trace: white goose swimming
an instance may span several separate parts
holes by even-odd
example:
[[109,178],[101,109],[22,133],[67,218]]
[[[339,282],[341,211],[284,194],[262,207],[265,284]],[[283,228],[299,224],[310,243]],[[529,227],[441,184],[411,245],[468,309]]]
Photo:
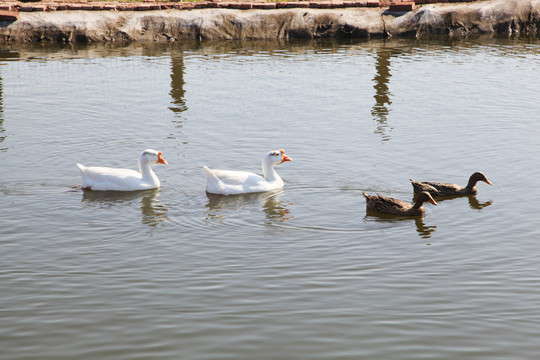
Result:
[[147,149],[142,152],[139,158],[139,172],[133,170],[125,169],[102,167],[86,167],[77,163],[81,173],[83,182],[81,186],[83,190],[99,190],[103,191],[107,190],[116,191],[130,191],[143,190],[157,188],[160,186],[160,182],[150,166],[159,163],[167,165],[167,161],[162,157],[162,153],[151,149]]
[[204,166],[207,178],[207,185],[206,189],[207,193],[226,195],[260,192],[264,192],[282,188],[284,186],[284,182],[274,169],[274,166],[293,160],[285,154],[283,149],[267,152],[262,161],[262,165],[263,177],[250,172],[226,170],[214,170],[210,169],[206,166]]

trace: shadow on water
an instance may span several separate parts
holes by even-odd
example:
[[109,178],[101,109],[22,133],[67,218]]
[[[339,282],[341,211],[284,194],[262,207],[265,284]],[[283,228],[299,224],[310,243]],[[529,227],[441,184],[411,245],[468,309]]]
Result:
[[206,193],[208,200],[206,207],[206,220],[213,220],[224,221],[227,216],[227,211],[231,210],[236,211],[241,210],[250,211],[254,208],[258,209],[261,208],[265,214],[266,218],[269,222],[284,222],[293,218],[289,206],[293,204],[279,199],[282,193],[281,189],[273,192],[232,195],[226,196]]
[[120,206],[131,206],[138,201],[141,214],[141,222],[146,225],[154,227],[168,221],[168,208],[157,200],[159,193],[159,189],[151,189],[153,190],[135,191],[130,191],[126,192],[120,191],[83,191],[82,203],[86,206],[97,208],[104,208],[108,209]]

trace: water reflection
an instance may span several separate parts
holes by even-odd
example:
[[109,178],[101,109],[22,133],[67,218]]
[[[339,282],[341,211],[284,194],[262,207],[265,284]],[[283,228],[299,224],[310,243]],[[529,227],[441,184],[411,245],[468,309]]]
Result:
[[[0,72],[0,143],[4,142],[6,138],[4,124],[3,126],[4,120],[4,112],[3,89],[3,81]],[[10,52],[0,51],[0,60],[8,59],[16,57],[18,57],[17,53]],[[7,151],[7,148],[4,148],[0,147],[0,151]]]
[[371,211],[367,211],[364,219],[367,221],[374,221],[388,223],[394,223],[411,221],[415,222],[416,229],[418,236],[424,239],[431,238],[432,234],[436,231],[437,227],[436,225],[426,225],[423,216],[411,217],[405,217],[392,215],[380,214],[376,212]]
[[453,196],[437,197],[435,198],[438,203],[445,201],[459,199],[457,198],[467,197],[470,209],[481,210],[487,207],[492,206],[493,202],[494,201],[490,200],[483,202],[478,201],[476,195],[470,195],[462,196],[456,195],[458,196]]
[[126,205],[130,206],[139,199],[140,212],[142,216],[141,221],[143,224],[154,227],[164,222],[168,221],[168,208],[157,200],[159,193],[159,189],[152,189],[152,190],[124,192],[108,191],[83,191],[82,204],[100,209],[105,208],[109,209],[114,207]]
[[491,206],[493,203],[492,199],[485,202],[479,202],[476,197],[476,195],[470,195],[469,197],[468,195],[469,205],[471,209],[482,210],[483,208]]
[[227,210],[233,210],[235,211],[244,209],[248,210],[253,207],[261,208],[265,214],[266,218],[271,222],[284,222],[293,218],[289,207],[293,204],[279,199],[283,191],[279,190],[274,192],[245,194],[228,196],[211,194],[207,193],[208,202],[206,205],[206,220],[218,220],[223,221],[227,216]]
[[184,76],[185,69],[184,60],[182,53],[175,52],[171,56],[171,88],[170,95],[172,99],[171,106],[168,108],[175,113],[180,113],[188,109],[185,103]]
[[390,58],[402,52],[399,49],[377,48],[376,66],[375,64],[376,73],[372,81],[374,82],[375,97],[375,103],[372,108],[371,113],[374,119],[378,123],[375,133],[381,135],[383,141],[388,141],[390,138],[389,132],[393,129],[388,125],[387,120],[390,111],[388,106],[392,104],[390,97],[392,95],[389,89],[389,83],[391,75],[390,70]]
[[[0,143],[4,142],[6,138],[4,124],[3,126],[4,121],[3,100],[3,84],[2,79],[0,73]],[[4,148],[0,146],[0,151],[7,151],[7,148]]]

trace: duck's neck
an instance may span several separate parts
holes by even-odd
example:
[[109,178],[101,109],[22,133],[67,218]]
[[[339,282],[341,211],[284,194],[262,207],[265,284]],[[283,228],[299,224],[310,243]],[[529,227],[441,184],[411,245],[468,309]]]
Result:
[[151,165],[147,162],[143,162],[139,160],[139,168],[141,175],[143,181],[159,185],[159,180],[153,171]]
[[467,193],[476,193],[477,190],[476,187],[478,180],[477,180],[472,177],[471,177],[468,182],[467,186],[461,189],[462,192]]
[[263,161],[262,165],[263,177],[268,181],[282,180],[280,179],[282,178],[278,175],[273,166],[270,162],[265,162]]
[[413,206],[412,209],[417,210],[421,209],[423,205],[424,201],[419,201],[421,200],[417,201],[416,201]]

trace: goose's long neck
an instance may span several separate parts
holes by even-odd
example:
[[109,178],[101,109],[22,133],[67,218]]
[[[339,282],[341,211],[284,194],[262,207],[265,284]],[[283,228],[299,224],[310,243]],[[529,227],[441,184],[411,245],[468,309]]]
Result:
[[277,173],[274,168],[272,163],[269,161],[264,161],[263,159],[262,168],[264,178],[268,181],[281,180],[281,178]]
[[153,171],[150,163],[139,160],[139,168],[141,175],[142,179],[146,181],[153,182],[157,184],[159,184],[159,180]]

